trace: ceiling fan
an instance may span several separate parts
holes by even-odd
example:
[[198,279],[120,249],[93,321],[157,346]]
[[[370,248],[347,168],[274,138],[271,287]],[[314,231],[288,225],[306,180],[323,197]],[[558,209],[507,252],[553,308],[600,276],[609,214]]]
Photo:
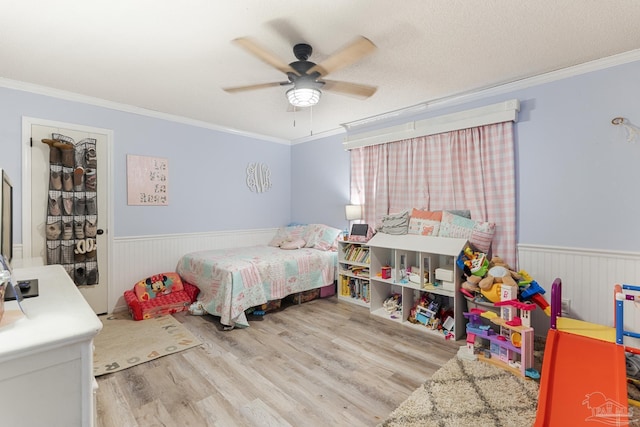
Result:
[[295,107],[308,107],[317,104],[321,95],[321,89],[362,98],[368,98],[376,92],[377,88],[368,85],[323,79],[326,75],[339,69],[352,64],[375,50],[376,46],[367,38],[361,36],[319,64],[307,60],[312,55],[312,47],[305,43],[296,44],[293,48],[293,52],[297,60],[288,64],[281,60],[251,39],[243,37],[233,40],[233,42],[269,65],[279,70],[287,75],[288,80],[283,82],[275,82],[224,88],[225,92],[234,93],[271,87],[294,85],[286,93],[289,102]]

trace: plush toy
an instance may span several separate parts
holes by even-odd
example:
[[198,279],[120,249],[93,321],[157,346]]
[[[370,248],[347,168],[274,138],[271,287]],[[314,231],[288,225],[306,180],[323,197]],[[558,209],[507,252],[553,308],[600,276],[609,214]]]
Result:
[[500,287],[502,283],[511,286],[518,286],[517,281],[521,280],[521,276],[510,268],[499,256],[494,256],[489,265],[489,269],[486,276],[479,281],[478,285],[483,295],[492,302],[496,302],[500,301]]
[[463,282],[461,286],[465,289],[471,292],[476,292],[480,290],[479,284],[482,279],[483,278],[475,275],[468,275],[465,282]]
[[521,279],[521,276],[510,268],[500,257],[496,256],[491,259],[488,270],[486,275],[478,284],[481,289],[486,290],[490,289],[495,283],[504,283],[513,286],[517,286],[517,281]]

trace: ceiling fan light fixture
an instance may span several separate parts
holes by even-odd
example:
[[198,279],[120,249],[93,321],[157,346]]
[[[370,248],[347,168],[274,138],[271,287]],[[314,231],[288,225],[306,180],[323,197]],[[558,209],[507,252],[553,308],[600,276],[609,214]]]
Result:
[[305,87],[301,88],[295,88],[289,89],[286,93],[286,95],[290,104],[296,107],[309,107],[317,104],[319,101],[321,95],[321,91],[316,88],[308,88]]

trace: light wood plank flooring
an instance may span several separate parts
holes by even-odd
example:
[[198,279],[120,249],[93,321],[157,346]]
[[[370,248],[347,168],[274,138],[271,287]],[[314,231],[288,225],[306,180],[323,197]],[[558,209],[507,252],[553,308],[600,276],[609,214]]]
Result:
[[218,318],[211,316],[197,316],[181,313],[173,315],[204,342],[202,346],[164,357],[120,372],[98,377],[97,407],[99,427],[154,426],[351,426],[374,426],[381,422],[422,383],[455,354],[463,342],[452,342],[371,316],[366,308],[339,301],[334,297],[285,307],[279,311],[268,313],[263,320],[250,322],[250,328],[223,331]]

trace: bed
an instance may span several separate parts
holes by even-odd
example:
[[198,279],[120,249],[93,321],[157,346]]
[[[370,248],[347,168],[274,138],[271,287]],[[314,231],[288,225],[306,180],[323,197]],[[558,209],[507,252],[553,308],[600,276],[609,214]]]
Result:
[[227,327],[248,326],[245,310],[275,300],[279,300],[289,295],[333,284],[336,278],[337,258],[337,239],[341,231],[322,225],[315,224],[307,226],[281,227],[268,245],[228,249],[199,251],[186,254],[180,258],[176,270],[183,280],[196,286],[200,289],[198,300],[204,309],[209,313],[220,318],[221,323]]

